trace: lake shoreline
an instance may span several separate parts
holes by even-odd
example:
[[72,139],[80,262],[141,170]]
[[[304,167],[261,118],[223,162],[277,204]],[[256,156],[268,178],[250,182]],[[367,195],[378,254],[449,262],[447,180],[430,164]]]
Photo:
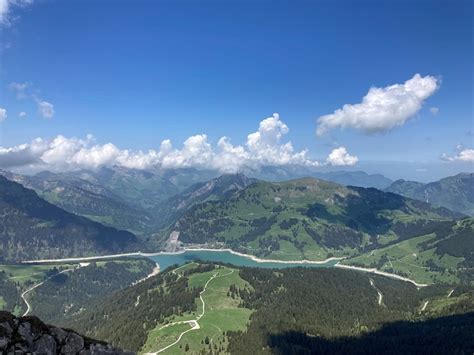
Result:
[[[139,256],[144,257],[151,257],[163,255],[181,255],[187,252],[227,252],[234,255],[248,259],[260,264],[270,264],[272,263],[294,265],[324,265],[333,261],[337,262],[333,265],[329,266],[342,269],[366,272],[383,276],[402,281],[409,282],[419,288],[428,286],[428,284],[422,284],[400,275],[386,272],[373,268],[367,268],[356,266],[341,264],[340,262],[348,257],[331,257],[324,260],[316,261],[304,259],[305,260],[289,260],[267,259],[260,258],[253,255],[238,252],[228,248],[215,248],[193,247],[188,247],[174,252],[164,251],[156,252],[152,253],[136,252],[108,255],[84,257],[79,257],[55,259],[47,259],[23,261],[24,264],[47,263],[74,262],[89,261],[109,259],[115,259],[125,257],[135,257]],[[156,266],[160,267],[158,262]]]
[[89,261],[107,259],[111,259],[123,257],[130,257],[137,256],[150,257],[162,255],[179,255],[188,252],[202,251],[217,252],[226,252],[252,260],[258,263],[271,263],[294,264],[325,264],[332,261],[337,261],[345,259],[345,257],[331,257],[324,260],[309,260],[305,259],[301,260],[289,260],[267,259],[263,259],[250,254],[246,254],[227,248],[202,248],[199,247],[195,248],[184,248],[178,251],[174,252],[161,251],[152,253],[136,252],[117,254],[97,256],[64,258],[54,259],[43,259],[22,261],[21,263],[27,264],[42,263],[75,262],[73,261]]

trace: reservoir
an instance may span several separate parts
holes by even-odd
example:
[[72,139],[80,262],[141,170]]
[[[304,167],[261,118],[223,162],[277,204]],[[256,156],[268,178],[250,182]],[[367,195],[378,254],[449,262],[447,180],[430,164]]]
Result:
[[151,255],[147,257],[159,264],[161,270],[164,270],[168,267],[174,264],[181,265],[191,261],[207,261],[228,263],[237,266],[268,268],[308,267],[321,268],[335,267],[334,266],[339,260],[332,260],[322,263],[298,263],[271,261],[260,262],[245,256],[232,253],[228,251],[192,250],[187,250],[181,253]]

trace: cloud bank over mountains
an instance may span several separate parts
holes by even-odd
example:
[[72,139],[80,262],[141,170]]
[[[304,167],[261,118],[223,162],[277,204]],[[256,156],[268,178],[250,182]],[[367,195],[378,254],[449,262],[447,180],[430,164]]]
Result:
[[60,135],[50,140],[39,138],[27,143],[11,147],[0,147],[0,168],[28,168],[33,170],[46,169],[57,171],[73,170],[85,168],[90,169],[116,165],[129,168],[144,169],[156,166],[164,168],[171,168],[190,167],[216,169],[222,172],[235,172],[245,167],[257,168],[269,165],[300,165],[305,166],[340,165],[353,165],[357,163],[358,158],[349,154],[345,147],[336,148],[329,155],[325,163],[321,163],[309,158],[307,150],[296,151],[290,141],[282,142],[283,138],[289,131],[288,127],[280,118],[276,113],[260,122],[258,130],[248,135],[244,145],[233,145],[228,137],[223,137],[219,139],[216,146],[211,145],[206,134],[194,135],[185,140],[181,148],[175,148],[169,139],[162,141],[158,150],[152,149],[146,152],[121,149],[112,143],[96,144],[92,135],[88,135],[85,139],[75,138],[68,138]]
[[361,103],[355,104],[345,104],[341,109],[337,109],[334,113],[318,117],[316,133],[320,136],[333,129],[339,128],[343,129],[348,128],[359,130],[367,134],[386,132],[398,126],[401,126],[418,113],[422,107],[426,99],[430,97],[440,87],[439,79],[429,75],[424,77],[419,74],[415,74],[412,78],[406,81],[402,84],[396,84],[382,88],[372,87],[363,98]]

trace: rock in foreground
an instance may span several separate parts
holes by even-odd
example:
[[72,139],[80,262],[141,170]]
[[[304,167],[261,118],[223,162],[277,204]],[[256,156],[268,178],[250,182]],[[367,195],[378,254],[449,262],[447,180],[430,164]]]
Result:
[[127,354],[134,354],[111,346],[104,342],[95,340],[82,336],[71,330],[56,327],[44,324],[39,318],[33,316],[23,317],[16,317],[8,312],[0,311],[0,354],[25,354],[25,353],[42,355],[59,354],[102,355]]

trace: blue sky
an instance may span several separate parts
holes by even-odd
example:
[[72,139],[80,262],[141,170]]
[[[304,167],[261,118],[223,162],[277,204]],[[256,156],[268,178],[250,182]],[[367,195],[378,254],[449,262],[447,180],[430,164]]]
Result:
[[[158,149],[163,139],[170,139],[177,149],[189,136],[206,133],[208,142],[214,146],[222,135],[230,137],[232,144],[245,146],[248,134],[258,130],[259,122],[277,112],[290,131],[280,140],[282,144],[291,140],[295,153],[307,148],[307,159],[324,163],[333,149],[343,146],[350,156],[358,156],[358,163],[347,168],[386,172],[383,162],[408,162],[400,171],[400,176],[427,180],[458,171],[473,170],[473,161],[459,154],[473,148],[473,69],[472,26],[473,10],[471,1],[290,1],[286,2],[256,1],[66,1],[42,0],[17,6],[10,4],[1,29],[1,60],[0,107],[6,110],[7,117],[0,125],[0,145],[5,149],[31,142],[36,136],[48,141],[59,135],[84,139],[88,133],[95,136],[94,144],[102,145],[109,142],[120,149],[139,150]],[[416,74],[436,78],[436,90],[420,102],[421,108],[392,129],[373,132],[351,126],[335,126],[321,136],[316,135],[317,119],[349,104],[359,104],[372,86],[381,88],[406,82]],[[54,105],[54,117],[43,118],[37,106],[41,101]],[[10,83],[29,83],[24,99],[18,99],[18,91],[12,90]],[[27,116],[19,119],[19,112],[25,112]],[[434,115],[429,108],[438,108]]]

